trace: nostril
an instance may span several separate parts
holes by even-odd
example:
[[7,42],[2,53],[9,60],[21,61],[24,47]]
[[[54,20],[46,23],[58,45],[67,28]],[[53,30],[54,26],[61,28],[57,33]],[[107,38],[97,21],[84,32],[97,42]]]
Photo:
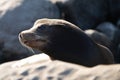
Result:
[[24,41],[25,44],[29,43],[27,42],[29,41]]
[[22,38],[22,36],[23,35],[19,34],[19,37]]

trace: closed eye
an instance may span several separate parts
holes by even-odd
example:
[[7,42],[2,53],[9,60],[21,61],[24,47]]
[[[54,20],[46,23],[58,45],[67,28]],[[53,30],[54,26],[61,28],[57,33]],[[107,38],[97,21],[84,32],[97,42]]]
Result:
[[46,30],[47,26],[48,25],[42,25],[38,27],[37,30],[38,31]]

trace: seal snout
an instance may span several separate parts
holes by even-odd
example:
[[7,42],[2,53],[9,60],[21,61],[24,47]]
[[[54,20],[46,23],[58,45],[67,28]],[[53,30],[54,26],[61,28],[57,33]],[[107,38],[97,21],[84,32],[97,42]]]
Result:
[[22,31],[19,35],[19,40],[24,43],[26,44],[35,39],[35,34],[26,30],[27,31]]
[[38,48],[38,46],[42,46],[48,42],[47,37],[43,36],[40,36],[34,32],[34,33],[30,30],[24,30],[26,31],[22,31],[19,35],[19,40],[21,43],[22,44],[25,46],[28,46],[34,48]]
[[34,33],[27,33],[23,31],[23,33],[22,31],[19,35],[20,38],[26,40],[30,40],[34,39],[35,35]]

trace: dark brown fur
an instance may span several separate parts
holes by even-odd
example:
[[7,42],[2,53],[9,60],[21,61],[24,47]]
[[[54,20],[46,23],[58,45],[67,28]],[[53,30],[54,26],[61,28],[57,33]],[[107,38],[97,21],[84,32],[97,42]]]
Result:
[[[109,64],[114,63],[113,57],[110,51],[106,48],[93,42],[81,29],[74,25],[68,22],[63,20],[53,19],[39,19],[41,20],[37,20],[32,28],[28,30],[21,32],[19,37],[21,42],[26,45],[28,46],[39,50],[42,51],[52,57],[52,58],[60,60],[74,63],[82,65],[91,67],[99,64]],[[39,37],[40,35],[40,39]]]

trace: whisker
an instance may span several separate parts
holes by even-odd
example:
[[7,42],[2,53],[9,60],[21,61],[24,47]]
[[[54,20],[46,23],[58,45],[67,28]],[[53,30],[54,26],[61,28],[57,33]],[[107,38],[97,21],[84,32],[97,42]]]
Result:
[[22,46],[28,49],[28,51],[33,52],[31,53],[35,54],[35,51],[30,47],[24,44],[20,39],[19,37],[19,40]]
[[29,51],[31,51],[34,55],[35,53],[35,52],[31,47],[27,47]]

